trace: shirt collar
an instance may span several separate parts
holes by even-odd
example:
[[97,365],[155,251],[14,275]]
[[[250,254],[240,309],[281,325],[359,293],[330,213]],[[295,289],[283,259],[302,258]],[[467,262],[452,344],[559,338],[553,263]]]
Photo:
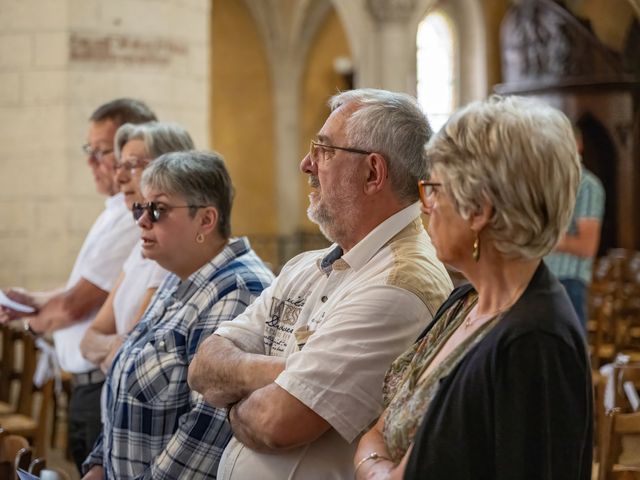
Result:
[[[370,232],[348,252],[342,255],[342,250],[336,243],[332,246],[321,262],[318,262],[318,267],[326,273],[333,267],[339,269],[352,268],[357,271],[361,268],[392,238],[399,232],[420,215],[420,202],[415,202],[386,219]],[[341,255],[339,258],[335,255]]]
[[174,293],[174,297],[180,298],[187,294],[188,290],[193,286],[199,288],[211,281],[219,271],[223,269],[240,256],[244,255],[250,251],[250,245],[247,237],[231,238],[227,245],[214,257],[195,272],[190,275],[185,281],[180,283]]
[[107,197],[105,201],[105,208],[108,210],[119,208],[122,206],[126,206],[124,200],[124,193],[120,192],[112,196]]

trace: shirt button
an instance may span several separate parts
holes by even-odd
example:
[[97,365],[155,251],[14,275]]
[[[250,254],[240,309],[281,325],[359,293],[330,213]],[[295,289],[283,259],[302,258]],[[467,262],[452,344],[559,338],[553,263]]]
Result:
[[328,299],[328,297],[327,296],[323,296],[322,295],[321,300],[323,303],[327,301]]
[[162,339],[159,343],[159,347],[162,348],[166,347],[165,346],[165,341],[163,340]]

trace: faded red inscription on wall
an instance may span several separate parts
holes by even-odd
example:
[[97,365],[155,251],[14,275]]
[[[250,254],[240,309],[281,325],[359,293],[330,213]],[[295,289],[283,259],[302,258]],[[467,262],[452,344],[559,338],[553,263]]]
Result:
[[145,64],[166,66],[179,57],[186,57],[188,53],[188,45],[184,42],[177,41],[173,39],[157,37],[152,38],[127,35],[94,35],[72,34],[70,38],[70,61],[75,62],[84,62],[135,65]]

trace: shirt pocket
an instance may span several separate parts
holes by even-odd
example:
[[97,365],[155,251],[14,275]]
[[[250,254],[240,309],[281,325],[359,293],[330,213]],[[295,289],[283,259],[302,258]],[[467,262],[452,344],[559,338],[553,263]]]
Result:
[[157,332],[152,339],[144,345],[135,358],[132,372],[127,381],[127,390],[131,396],[143,403],[151,404],[176,402],[189,391],[187,383],[188,362],[186,352],[186,337],[178,332],[174,331]]

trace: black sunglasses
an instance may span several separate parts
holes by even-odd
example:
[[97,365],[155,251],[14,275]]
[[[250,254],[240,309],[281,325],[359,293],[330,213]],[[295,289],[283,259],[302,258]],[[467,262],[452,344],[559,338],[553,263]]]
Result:
[[199,205],[194,205],[172,206],[154,202],[142,203],[135,202],[132,207],[132,212],[134,220],[137,221],[141,218],[145,211],[147,211],[150,220],[153,224],[161,219],[162,214],[176,208],[204,208],[207,206]]

